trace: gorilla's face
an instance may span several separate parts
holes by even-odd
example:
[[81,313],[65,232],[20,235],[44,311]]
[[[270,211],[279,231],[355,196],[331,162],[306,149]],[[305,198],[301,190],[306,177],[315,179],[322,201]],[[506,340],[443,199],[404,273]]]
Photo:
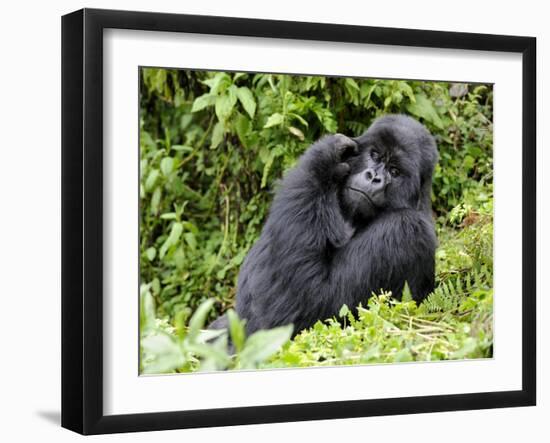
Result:
[[[405,116],[388,116],[378,120],[362,135],[354,140],[358,143],[359,155],[348,159],[351,171],[342,191],[343,205],[354,219],[368,220],[386,209],[410,208],[421,209],[422,203],[427,200],[429,205],[431,186],[431,177],[437,154],[433,139],[426,129],[418,122]],[[429,181],[428,186],[424,186],[425,181]]]

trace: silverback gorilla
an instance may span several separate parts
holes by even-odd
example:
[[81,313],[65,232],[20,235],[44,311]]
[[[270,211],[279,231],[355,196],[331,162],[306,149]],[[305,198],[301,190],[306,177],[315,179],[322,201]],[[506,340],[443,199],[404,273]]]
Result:
[[[385,289],[400,299],[405,282],[409,285],[414,300],[421,301],[434,289],[434,257],[436,241],[431,211],[432,172],[438,157],[435,143],[429,132],[417,120],[401,115],[379,117],[363,135],[353,139],[340,134],[326,136],[312,145],[302,156],[295,167],[286,174],[276,194],[260,237],[248,254],[240,270],[236,306],[237,315],[246,320],[247,333],[293,323],[295,334],[321,320],[336,316],[343,304],[352,308],[366,302],[373,293]],[[210,327],[214,329],[227,328],[227,319],[222,315]]]

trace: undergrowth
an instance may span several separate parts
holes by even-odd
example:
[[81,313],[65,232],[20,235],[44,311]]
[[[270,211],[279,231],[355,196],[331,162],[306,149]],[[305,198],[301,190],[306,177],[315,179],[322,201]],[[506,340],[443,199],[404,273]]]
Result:
[[[144,67],[140,72],[140,369],[142,373],[161,373],[235,369],[323,366],[420,360],[424,361],[491,357],[493,352],[492,165],[492,86],[413,81],[196,71]],[[339,132],[352,136],[360,135],[376,117],[389,113],[405,113],[421,121],[436,138],[440,158],[434,173],[432,201],[439,245],[436,255],[436,290],[418,306],[405,295],[400,303],[388,294],[375,294],[352,316],[353,307],[342,307],[339,316],[319,322],[290,341],[291,326],[262,331],[245,338],[243,323],[233,312],[237,276],[242,261],[258,237],[273,196],[274,184],[314,140],[325,134]],[[204,330],[204,326],[223,312],[229,312],[231,340],[236,352],[228,352],[228,334]]]
[[[359,307],[356,317],[345,304],[337,317],[318,322],[312,327],[303,331],[290,341],[292,330],[291,326],[258,332],[247,338],[244,331],[244,324],[233,311],[229,311],[230,327],[229,335],[235,347],[234,352],[228,351],[228,335],[221,331],[203,330],[208,311],[213,307],[214,299],[204,302],[191,319],[188,326],[177,318],[173,325],[166,319],[156,320],[152,297],[148,285],[142,286],[142,355],[141,368],[144,373],[205,371],[228,369],[274,368],[342,365],[483,358],[492,358],[493,347],[492,216],[490,212],[481,213],[470,211],[461,219],[462,230],[446,227],[441,229],[440,237],[444,239],[437,253],[437,288],[418,306],[406,288],[400,302],[388,293],[373,295],[365,307]],[[476,222],[464,227],[466,216],[475,218]],[[492,204],[483,206],[485,211],[492,211]]]

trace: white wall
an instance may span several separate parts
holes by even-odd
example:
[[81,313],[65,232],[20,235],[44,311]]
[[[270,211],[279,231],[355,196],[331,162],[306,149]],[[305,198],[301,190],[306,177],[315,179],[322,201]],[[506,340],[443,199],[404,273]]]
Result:
[[[543,89],[542,78],[549,75],[550,36],[545,5],[543,1],[501,2],[485,3],[467,0],[452,3],[446,10],[443,2],[397,0],[372,4],[352,0],[303,2],[292,0],[265,1],[213,0],[198,2],[143,1],[139,0],[30,2],[21,0],[3,3],[2,8],[0,67],[0,277],[0,422],[0,436],[7,441],[69,441],[83,438],[59,427],[60,383],[60,15],[85,6],[92,7],[251,17],[397,27],[537,36],[538,40],[538,149],[542,154],[544,122],[550,118],[550,110],[543,114],[542,103],[549,103],[548,90]],[[379,439],[415,442],[446,441],[506,441],[510,440],[543,441],[550,435],[547,423],[550,416],[550,388],[545,376],[550,370],[548,343],[550,332],[545,313],[549,303],[544,297],[550,288],[550,282],[539,281],[539,372],[538,407],[527,408],[281,424],[107,436],[95,440],[160,441],[300,441],[338,441],[344,438],[372,441]],[[543,177],[542,170],[550,170],[549,155],[539,157],[539,226],[548,225],[550,204],[547,198],[544,204],[540,195],[548,195],[548,180]],[[539,235],[539,275],[548,269],[550,257],[548,235]]]

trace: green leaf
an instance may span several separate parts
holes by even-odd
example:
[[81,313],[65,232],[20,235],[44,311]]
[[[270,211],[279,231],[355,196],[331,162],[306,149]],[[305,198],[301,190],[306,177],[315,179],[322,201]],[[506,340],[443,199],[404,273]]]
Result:
[[157,186],[155,189],[151,198],[151,213],[155,215],[157,215],[159,210],[162,194],[161,187]]
[[172,145],[171,148],[172,149],[176,151],[186,152],[189,153],[193,151],[193,148],[189,146],[181,145]]
[[291,117],[297,120],[303,125],[307,128],[309,125],[307,121],[301,116],[298,114],[294,113],[290,112],[292,113],[287,114]]
[[360,91],[360,88],[356,81],[352,78],[345,78],[345,83],[348,88],[348,89],[352,90],[351,89],[358,91]]
[[199,230],[195,224],[191,222],[187,221],[183,221],[182,224],[187,231],[191,232],[195,235],[198,235],[199,231]]
[[466,155],[463,160],[463,167],[468,171],[474,167],[475,165],[475,160],[472,156],[468,155]]
[[412,114],[418,117],[422,118],[438,127],[440,129],[444,129],[444,125],[442,121],[434,107],[431,101],[423,94],[418,94],[420,95],[416,95],[416,103],[409,103],[406,108]]
[[215,111],[219,121],[224,123],[228,119],[236,103],[237,99],[236,95],[229,92],[228,93],[218,96],[215,103]]
[[407,281],[406,280],[403,288],[401,301],[404,302],[409,302],[413,300],[412,294],[409,286]]
[[461,348],[451,354],[449,358],[452,359],[461,359],[468,358],[477,348],[477,341],[473,337],[469,337],[463,343]]
[[227,331],[223,329],[205,329],[201,330],[198,336],[195,341],[197,343],[207,343],[225,334],[227,334]]
[[235,122],[235,129],[241,143],[244,147],[248,147],[248,135],[251,129],[251,124],[249,119],[243,114],[239,114]]
[[319,120],[323,125],[327,131],[332,133],[337,131],[337,124],[332,113],[329,109],[323,108],[317,108],[313,110]]
[[191,314],[191,309],[187,307],[178,310],[175,314],[174,319],[174,325],[178,339],[182,340],[185,336],[187,331],[186,324],[187,326],[187,320]]
[[226,368],[230,362],[230,358],[227,352],[227,335],[223,334],[216,339],[214,343],[202,343],[196,342],[188,345],[188,349],[198,356],[202,358],[200,369],[201,372],[222,370]]
[[145,182],[145,191],[149,192],[153,189],[159,176],[159,170],[157,169],[152,169],[147,177],[146,181]]
[[141,339],[141,346],[145,362],[143,366],[143,372],[147,374],[154,374],[170,372],[182,366],[185,362],[184,356],[180,347],[171,336],[165,333],[158,332],[157,335],[147,336]]
[[240,366],[244,369],[249,369],[257,367],[257,365],[270,357],[278,351],[291,337],[293,329],[293,325],[287,325],[268,330],[260,330],[251,335],[246,341],[244,348],[239,355]]
[[162,259],[165,255],[170,247],[171,247],[177,243],[180,237],[183,230],[183,227],[181,223],[173,223],[170,233],[168,237],[163,244],[160,249],[159,253],[159,257]]
[[305,138],[303,132],[299,129],[295,127],[291,126],[289,127],[288,128],[289,132],[296,137],[301,141],[304,141]]
[[266,123],[263,128],[268,128],[282,124],[284,120],[284,116],[282,114],[278,113],[274,113],[268,118]]
[[253,95],[249,88],[245,87],[241,87],[237,89],[237,96],[243,107],[250,117],[250,118],[254,118],[256,107],[256,103]]
[[394,361],[397,362],[406,362],[413,361],[413,359],[412,355],[408,349],[402,349],[395,354]]
[[174,162],[172,157],[166,157],[162,159],[160,164],[160,168],[164,176],[167,177],[169,176],[173,169]]
[[223,140],[224,136],[224,124],[222,121],[218,121],[215,125],[212,132],[211,142],[210,149],[216,149],[220,144]]
[[213,306],[215,299],[208,299],[201,304],[197,309],[191,318],[189,324],[189,328],[187,336],[187,340],[191,343],[194,343],[200,332],[204,327],[206,319],[209,313]]
[[153,261],[156,256],[156,248],[154,247],[149,247],[146,251],[146,255],[149,261]]
[[141,147],[146,149],[153,150],[156,148],[156,144],[149,133],[147,132],[142,130],[141,132],[140,130],[140,145]]
[[229,309],[226,314],[228,318],[230,335],[235,349],[239,352],[243,349],[245,342],[246,334],[244,325],[245,325],[244,321],[241,321],[234,310]]
[[241,72],[239,73],[234,74],[233,81],[234,82],[235,82],[239,79],[245,77],[249,74]]
[[406,82],[404,81],[400,81],[399,84],[402,92],[408,97],[410,101],[414,103],[416,102],[416,98],[413,91],[412,87]]
[[262,174],[262,179],[260,185],[261,188],[264,188],[266,186],[269,173],[275,157],[273,152],[271,150],[265,160],[265,162]]
[[207,107],[215,104],[217,99],[217,95],[212,95],[209,93],[207,93],[195,99],[192,106],[191,111],[192,113],[202,110]]
[[197,242],[196,238],[194,234],[190,232],[188,232],[184,234],[184,238],[186,242],[192,249],[196,249],[197,247]]
[[210,94],[216,95],[220,92],[223,92],[231,83],[231,78],[227,73],[223,72],[218,72],[212,78],[201,81],[210,87]]
[[347,305],[345,304],[344,303],[339,311],[339,314],[338,314],[340,318],[346,317],[349,313],[350,311]]
[[151,293],[149,284],[142,284],[140,287],[140,333],[143,335],[147,334],[155,325],[155,316],[156,316],[154,299]]

